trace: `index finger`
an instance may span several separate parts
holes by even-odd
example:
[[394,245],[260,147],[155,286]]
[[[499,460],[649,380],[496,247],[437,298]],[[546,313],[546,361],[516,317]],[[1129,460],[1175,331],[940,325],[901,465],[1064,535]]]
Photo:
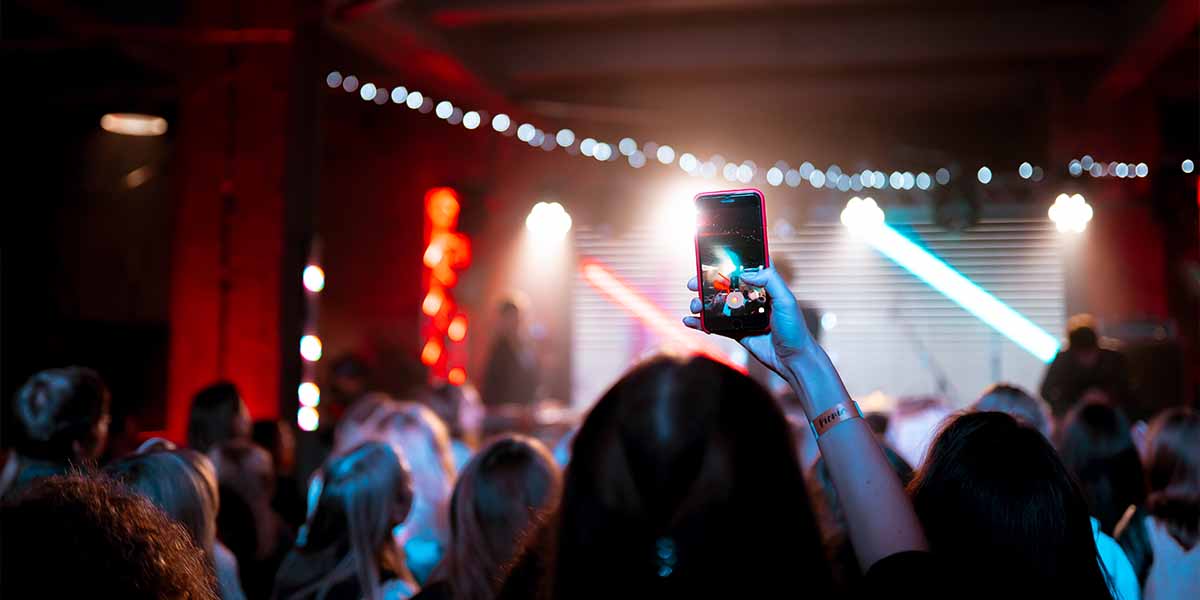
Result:
[[699,290],[697,278],[694,276],[689,279],[687,283],[687,288],[691,291],[695,292]]

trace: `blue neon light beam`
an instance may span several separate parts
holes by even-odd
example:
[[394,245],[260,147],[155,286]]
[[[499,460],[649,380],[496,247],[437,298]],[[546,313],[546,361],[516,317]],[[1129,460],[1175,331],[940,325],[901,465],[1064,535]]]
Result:
[[1049,362],[1054,358],[1060,347],[1059,340],[929,252],[922,248],[888,225],[884,224],[864,236],[866,242],[878,251],[926,283],[1042,361]]

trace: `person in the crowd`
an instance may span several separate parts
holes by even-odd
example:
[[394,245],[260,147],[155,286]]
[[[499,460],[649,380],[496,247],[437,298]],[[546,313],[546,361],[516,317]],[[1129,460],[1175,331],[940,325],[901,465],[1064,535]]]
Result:
[[381,421],[396,408],[396,401],[385,393],[371,393],[363,396],[348,407],[342,418],[335,427],[331,456],[338,456],[356,447],[362,443],[377,437],[381,427]]
[[414,487],[414,498],[410,517],[397,532],[397,537],[403,546],[408,566],[418,583],[424,584],[445,553],[450,540],[449,505],[456,475],[447,427],[427,406],[406,400],[395,405],[380,422],[382,439],[393,445],[412,470]]
[[451,541],[446,555],[432,576],[433,581],[416,596],[420,600],[492,600],[498,592],[508,565],[515,559],[519,546],[546,515],[556,507],[561,493],[561,475],[548,450],[536,439],[512,435],[495,440],[471,460],[459,477],[450,505]]
[[217,382],[203,389],[194,396],[190,407],[187,431],[187,442],[189,447],[199,452],[207,454],[216,446],[233,441],[242,441],[250,439],[251,425],[249,412],[236,386],[229,382]]
[[306,516],[305,503],[301,490],[301,484],[296,478],[296,444],[295,435],[290,424],[282,419],[256,421],[252,428],[252,438],[254,442],[269,452],[272,458],[275,477],[275,492],[270,504],[291,528],[299,527],[304,521]]
[[465,467],[472,454],[479,444],[484,415],[484,410],[477,391],[470,383],[460,385],[442,384],[433,388],[428,395],[427,404],[448,427],[456,470],[460,470]]
[[1035,397],[1024,389],[1010,383],[997,383],[987,388],[970,408],[971,411],[982,412],[992,411],[1006,413],[1050,438],[1054,429],[1053,422],[1048,405],[1042,400]]
[[219,595],[224,600],[238,600],[245,597],[239,580],[236,559],[216,538],[219,499],[215,468],[206,456],[190,449],[172,449],[168,444],[122,458],[104,469],[107,474],[147,498],[170,517],[185,527],[198,547],[203,550],[217,577]]
[[[825,554],[836,589],[844,595],[853,594],[862,577],[862,573],[858,566],[853,547],[847,535],[845,516],[825,460],[819,456],[806,475],[813,509],[821,532]],[[914,477],[914,469],[900,455],[887,446],[882,446],[888,461],[903,485],[907,486]],[[875,430],[876,436],[881,436],[882,432]]]
[[488,354],[481,392],[484,405],[491,407],[505,405],[531,405],[537,401],[538,373],[535,353],[524,332],[522,311],[519,305],[525,302],[515,297],[501,303],[496,316],[493,339]]
[[118,598],[130,600],[188,599],[203,600],[216,599],[216,583],[204,554],[181,524],[175,523],[145,497],[107,478],[72,475],[43,478],[8,500],[0,511],[0,596],[6,598]]
[[1048,440],[1038,431],[1001,412],[968,412],[949,421],[936,436],[928,456],[909,488],[932,549],[946,565],[946,574],[960,586],[986,581],[991,595],[1011,597],[1034,590],[1041,597],[1108,597],[1110,590],[1098,556],[1086,498]]
[[[1175,569],[1174,565],[1160,563],[1157,551],[1171,540],[1180,547],[1180,552],[1189,551],[1194,555],[1200,539],[1200,414],[1189,408],[1172,408],[1153,418],[1147,433],[1147,448],[1144,464],[1148,489],[1145,504],[1135,507],[1130,507],[1116,527],[1115,536],[1125,550],[1143,584],[1147,586],[1153,568]],[[1168,537],[1159,536],[1161,544],[1153,544],[1156,528],[1166,532]],[[1191,576],[1200,587],[1200,571],[1192,571]]]
[[293,532],[271,506],[275,485],[272,457],[266,450],[246,440],[235,440],[221,444],[210,449],[219,484],[220,509],[217,522],[219,537],[237,557],[242,587],[249,598],[264,598],[270,594],[277,569],[294,540]]
[[326,600],[397,600],[410,597],[416,590],[416,584],[405,567],[403,553],[393,538],[392,530],[406,520],[414,498],[411,474],[400,458],[387,443],[367,442],[342,456],[335,458],[323,469],[325,480],[316,509],[309,520],[307,538],[288,554],[280,568],[272,597],[281,600],[319,599]]
[[91,369],[74,366],[42,371],[30,377],[15,395],[13,415],[16,423],[14,450],[5,462],[4,476],[0,481],[0,496],[15,494],[40,478],[67,473],[71,468],[87,469],[92,467],[104,451],[108,435],[111,400],[109,390],[99,375]]
[[1056,444],[1064,464],[1079,482],[1088,504],[1097,548],[1111,586],[1123,600],[1136,600],[1140,594],[1140,586],[1132,564],[1120,546],[1111,536],[1119,520],[1129,507],[1142,505],[1145,498],[1145,481],[1138,453],[1131,436],[1129,424],[1120,410],[1099,398],[1082,401],[1070,410],[1056,435]]
[[1068,321],[1068,343],[1066,348],[1058,352],[1045,374],[1040,389],[1041,396],[1049,405],[1055,418],[1062,418],[1089,388],[1099,388],[1107,394],[1114,405],[1121,407],[1132,401],[1131,385],[1125,356],[1118,351],[1101,345],[1092,315],[1080,314],[1071,317]]

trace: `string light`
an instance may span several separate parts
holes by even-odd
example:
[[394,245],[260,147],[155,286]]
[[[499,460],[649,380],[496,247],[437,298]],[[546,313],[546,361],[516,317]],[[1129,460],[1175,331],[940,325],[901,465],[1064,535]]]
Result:
[[1181,168],[1183,172],[1189,174],[1194,171],[1194,163],[1192,159],[1184,159],[1181,164]]
[[466,129],[473,130],[480,126],[481,117],[477,111],[469,111],[464,114],[462,121],[463,125]]
[[500,113],[493,117],[492,124],[493,129],[497,132],[504,132],[509,129],[511,122],[510,118],[506,114]]

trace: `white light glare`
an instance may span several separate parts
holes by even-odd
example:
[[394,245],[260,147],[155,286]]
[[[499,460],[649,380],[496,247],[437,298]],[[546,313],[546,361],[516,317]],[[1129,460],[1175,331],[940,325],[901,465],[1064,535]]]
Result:
[[315,335],[303,335],[300,341],[300,351],[301,355],[306,361],[315,362],[321,359],[323,352],[323,347],[320,338]]
[[305,288],[309,291],[315,293],[321,292],[325,286],[325,274],[322,268],[317,265],[311,264],[306,266],[302,273],[302,281]]
[[1022,162],[1018,169],[1018,173],[1020,177],[1024,179],[1028,179],[1032,177],[1033,173],[1033,166],[1028,162]]
[[667,145],[658,147],[656,155],[660,163],[666,165],[671,164],[675,159],[675,151],[671,146]]
[[366,83],[360,88],[359,93],[362,100],[366,101],[370,101],[374,100],[377,90],[376,86],[372,83]]
[[572,219],[559,202],[538,202],[531,210],[525,221],[527,230],[539,241],[562,241],[572,226]]
[[784,173],[777,167],[773,167],[768,170],[766,177],[768,183],[773,186],[780,186],[784,179]]
[[517,136],[520,141],[529,142],[534,138],[537,129],[532,125],[528,123],[524,123],[517,128]]
[[850,199],[841,213],[840,219],[844,226],[856,235],[876,230],[884,224],[885,216],[883,211],[871,197],[863,198],[855,196]]
[[1194,171],[1194,163],[1192,159],[1186,159],[1182,161],[1181,166],[1182,171],[1189,174]]
[[599,161],[608,161],[612,156],[612,149],[609,144],[600,142],[602,143],[597,143],[593,151],[593,157]]
[[618,148],[621,154],[625,156],[632,156],[637,149],[637,145],[636,141],[629,137],[625,137],[620,140],[618,144]]
[[308,432],[315,431],[319,425],[319,413],[314,407],[302,406],[297,413],[297,424],[300,429]]
[[683,153],[679,158],[679,165],[682,170],[688,173],[694,172],[699,166],[699,161],[692,153]]
[[319,406],[320,400],[320,389],[317,384],[310,382],[303,382],[298,387],[298,400],[301,405],[307,407],[314,407]]
[[1064,193],[1058,195],[1054,203],[1048,210],[1048,216],[1053,221],[1060,232],[1083,233],[1093,216],[1093,210],[1081,194],[1068,195]]
[[408,108],[416,110],[422,106],[424,102],[424,97],[422,93],[414,90],[409,93],[405,103]]

